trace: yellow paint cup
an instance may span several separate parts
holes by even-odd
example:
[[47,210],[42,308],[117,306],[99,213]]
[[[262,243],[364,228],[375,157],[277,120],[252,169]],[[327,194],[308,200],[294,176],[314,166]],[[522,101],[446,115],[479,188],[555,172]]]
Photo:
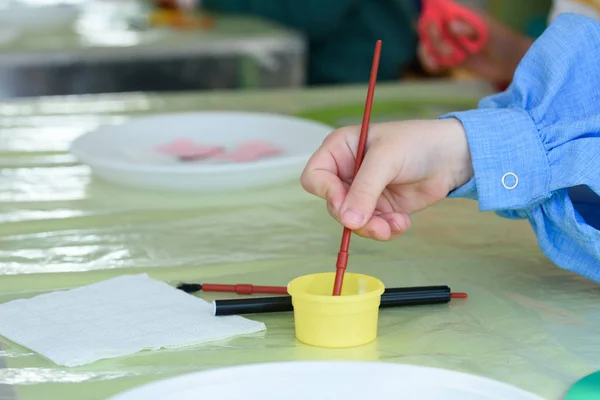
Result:
[[293,305],[296,336],[299,341],[314,346],[332,348],[341,348],[359,346],[371,342],[377,338],[379,308],[381,297],[384,291],[384,285],[380,280],[366,275],[351,273],[345,274],[341,296],[332,296],[335,273],[321,273],[303,276],[292,280],[288,286],[288,292],[291,296]]

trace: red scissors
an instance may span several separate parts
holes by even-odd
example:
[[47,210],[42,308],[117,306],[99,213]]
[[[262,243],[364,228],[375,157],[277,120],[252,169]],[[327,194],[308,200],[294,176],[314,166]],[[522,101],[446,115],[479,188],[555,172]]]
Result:
[[[418,31],[420,39],[429,53],[436,58],[438,63],[443,66],[454,66],[463,63],[469,54],[475,54],[481,51],[487,43],[489,35],[488,27],[481,16],[465,7],[458,4],[452,0],[422,0],[422,11],[418,23]],[[449,32],[449,24],[455,20],[460,20],[472,26],[475,30],[476,34],[474,38],[464,36],[460,37],[453,35]],[[444,41],[448,44],[452,46],[452,51],[449,55],[440,54],[438,50],[433,46],[430,30],[432,26],[437,30]]]

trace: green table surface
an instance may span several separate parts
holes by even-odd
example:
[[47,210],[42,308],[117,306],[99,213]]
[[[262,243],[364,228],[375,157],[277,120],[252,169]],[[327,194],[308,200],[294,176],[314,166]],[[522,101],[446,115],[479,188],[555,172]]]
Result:
[[[335,124],[358,121],[365,94],[364,86],[292,91],[153,95],[139,94],[34,99],[0,103],[0,302],[95,282],[123,274],[147,272],[150,276],[174,283],[180,281],[284,285],[296,275],[333,270],[341,229],[327,214],[323,202],[304,193],[297,181],[239,195],[180,195],[130,190],[99,181],[66,152],[71,139],[102,124],[117,123],[136,115],[189,110],[226,109],[266,111],[308,116]],[[176,350],[151,351],[74,368],[61,367],[5,339],[0,338],[0,399],[101,399],[140,384],[190,372],[247,363],[298,360],[360,360],[394,362],[434,366],[481,375],[524,388],[548,399],[559,399],[575,380],[600,368],[600,329],[599,286],[554,266],[540,253],[527,222],[504,220],[490,213],[480,213],[474,201],[448,200],[414,217],[414,229],[392,244],[354,238],[349,269],[381,278],[388,287],[446,284],[471,296],[448,305],[382,310],[378,340],[368,345],[340,351],[308,347],[295,340],[292,314],[252,315],[267,325],[266,334]],[[439,82],[428,84],[409,83],[377,87],[374,111],[375,119],[433,116],[449,109],[471,107],[488,89],[483,86]]]

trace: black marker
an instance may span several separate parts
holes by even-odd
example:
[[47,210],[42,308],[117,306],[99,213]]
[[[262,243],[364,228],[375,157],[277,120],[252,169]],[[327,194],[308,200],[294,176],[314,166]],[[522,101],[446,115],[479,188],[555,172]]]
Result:
[[[468,296],[464,293],[452,293],[448,286],[428,286],[426,287],[392,288],[385,290],[381,297],[380,308],[396,307],[447,303],[453,298],[465,298]],[[215,315],[219,316],[262,313],[285,312],[293,311],[292,298],[288,294],[287,296],[265,297],[253,297],[236,299],[216,300],[213,305]]]

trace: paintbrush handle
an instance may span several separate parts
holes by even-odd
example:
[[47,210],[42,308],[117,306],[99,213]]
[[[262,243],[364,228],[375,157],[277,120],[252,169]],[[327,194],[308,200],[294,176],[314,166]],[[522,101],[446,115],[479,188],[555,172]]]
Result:
[[287,287],[271,286],[259,286],[248,284],[202,284],[202,290],[206,292],[225,292],[241,294],[245,294],[249,295],[254,293],[267,294],[287,294]]
[[[365,155],[371,112],[381,53],[382,41],[378,40],[376,43],[373,58],[363,117],[354,168],[353,177],[356,177]],[[350,244],[351,232],[348,228],[344,228],[340,248],[338,255],[333,291],[333,296],[337,296],[341,295],[343,280],[348,260],[348,253]]]

